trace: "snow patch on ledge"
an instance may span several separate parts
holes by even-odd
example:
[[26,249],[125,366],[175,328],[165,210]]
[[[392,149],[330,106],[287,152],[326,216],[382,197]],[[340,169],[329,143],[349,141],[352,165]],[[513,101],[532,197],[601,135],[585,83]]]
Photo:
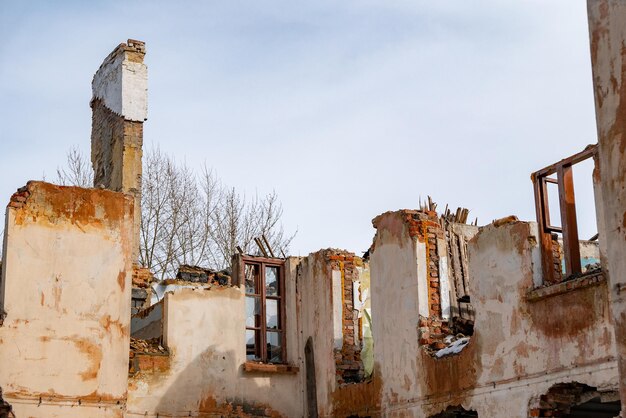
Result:
[[453,354],[458,354],[466,347],[469,342],[470,338],[469,337],[466,337],[456,340],[446,347],[436,352],[435,355],[438,358]]

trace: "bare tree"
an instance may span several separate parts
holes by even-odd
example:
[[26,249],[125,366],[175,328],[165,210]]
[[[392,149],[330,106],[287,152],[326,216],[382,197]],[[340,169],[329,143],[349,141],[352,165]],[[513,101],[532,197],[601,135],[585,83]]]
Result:
[[[295,235],[286,235],[281,224],[282,207],[275,191],[263,197],[247,199],[233,188],[224,186],[206,165],[198,172],[162,152],[156,147],[145,153],[142,183],[142,215],[140,231],[140,264],[150,268],[159,278],[171,277],[180,264],[199,265],[215,269],[222,269],[230,267],[230,259],[238,245],[247,253],[258,254],[259,250],[254,244],[254,238],[265,235],[275,252],[287,254],[289,245]],[[92,169],[77,147],[68,151],[67,166],[57,170],[60,183],[91,187]]]
[[66,167],[57,167],[57,183],[61,185],[70,185],[88,188],[93,186],[93,173],[90,160],[84,155],[78,147],[74,146],[67,152],[66,159]]

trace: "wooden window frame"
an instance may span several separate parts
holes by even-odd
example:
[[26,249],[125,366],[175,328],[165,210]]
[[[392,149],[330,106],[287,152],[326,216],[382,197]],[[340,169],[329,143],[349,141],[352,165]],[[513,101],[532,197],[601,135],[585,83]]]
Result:
[[[245,331],[256,331],[255,350],[256,348],[259,360],[249,360],[246,353],[246,362],[256,362],[270,364],[287,364],[286,328],[287,330],[285,306],[285,259],[248,256],[242,256],[240,265],[241,279],[240,284],[244,285],[245,298],[252,297],[256,297],[260,299],[260,312],[257,316],[261,320],[253,327],[249,327],[246,323]],[[281,346],[281,362],[270,363],[267,347],[267,332],[278,332],[280,336]],[[278,296],[267,296],[265,286],[265,272],[267,267],[275,267],[278,271]],[[277,329],[267,329],[266,303],[267,299],[278,301],[278,310],[279,320]],[[246,265],[258,266],[259,272],[255,293],[248,293],[245,286]]]
[[[563,240],[563,248],[565,267],[565,277],[581,274],[580,250],[577,223],[572,166],[582,161],[593,158],[597,155],[597,144],[586,147],[583,151],[571,156],[531,174],[534,187],[535,203],[541,249],[543,277],[545,283],[552,284],[559,282],[554,269],[552,233],[561,233]],[[558,185],[561,227],[551,225],[548,198],[548,183]],[[556,178],[548,177],[556,173]]]

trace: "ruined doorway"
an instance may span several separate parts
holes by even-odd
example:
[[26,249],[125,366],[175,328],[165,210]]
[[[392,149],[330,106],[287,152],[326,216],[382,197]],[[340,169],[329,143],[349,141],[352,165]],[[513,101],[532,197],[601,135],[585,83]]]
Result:
[[306,379],[306,392],[308,415],[309,418],[317,418],[318,416],[316,385],[315,364],[313,344],[311,336],[307,340],[305,347],[305,357]]
[[460,406],[450,406],[443,411],[435,415],[432,415],[428,418],[473,418],[478,417],[477,412],[472,410],[467,410]]
[[619,415],[621,407],[618,390],[602,391],[584,384],[574,382],[572,383],[563,383],[552,386],[546,394],[542,395],[539,399],[538,406],[530,409],[529,416],[536,417],[583,418],[613,418]]

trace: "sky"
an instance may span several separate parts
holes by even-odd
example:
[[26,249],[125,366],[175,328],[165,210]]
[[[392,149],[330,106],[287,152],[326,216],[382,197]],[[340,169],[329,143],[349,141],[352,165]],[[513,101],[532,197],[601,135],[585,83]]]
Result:
[[[249,1],[22,1],[0,0],[0,194],[7,203],[11,193],[31,179],[54,180],[69,148],[75,145],[89,154],[91,118],[91,79],[105,56],[128,38],[146,41],[149,82],[149,109],[144,134],[145,148],[156,146],[192,167],[210,166],[222,182],[250,196],[277,192],[283,206],[283,226],[287,232],[297,231],[290,254],[304,255],[322,248],[343,248],[359,254],[368,248],[375,232],[370,221],[384,211],[418,207],[429,194],[441,208],[464,206],[481,225],[511,214],[523,220],[535,220],[530,173],[597,142],[585,0],[454,1],[383,0]],[[596,233],[589,164],[574,172],[581,239]]]

